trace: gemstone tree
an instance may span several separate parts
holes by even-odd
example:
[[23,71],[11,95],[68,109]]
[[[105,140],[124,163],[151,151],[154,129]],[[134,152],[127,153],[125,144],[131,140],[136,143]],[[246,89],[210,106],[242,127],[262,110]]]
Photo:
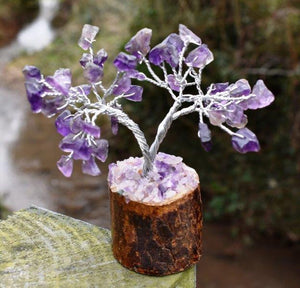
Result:
[[[213,60],[213,54],[200,38],[183,25],[179,25],[179,34],[173,33],[160,43],[151,49],[150,44],[152,32],[148,27],[138,31],[125,46],[126,52],[119,52],[113,63],[117,70],[115,78],[109,87],[103,86],[104,65],[108,55],[103,48],[94,54],[93,43],[100,28],[85,24],[78,44],[85,51],[79,61],[88,84],[72,86],[70,69],[59,69],[51,76],[44,77],[37,67],[27,66],[24,69],[26,91],[33,112],[42,113],[48,117],[57,116],[55,124],[58,132],[64,137],[58,146],[66,153],[57,163],[58,168],[65,176],[70,177],[73,170],[73,160],[82,160],[82,173],[95,176],[101,173],[96,161],[106,161],[109,142],[101,137],[101,131],[95,121],[102,115],[109,116],[111,123],[112,133],[117,135],[119,123],[125,125],[134,135],[142,152],[143,158],[130,158],[110,165],[108,179],[111,202],[112,236],[112,248],[115,258],[126,267],[139,273],[162,276],[182,271],[198,261],[201,257],[202,229],[202,209],[199,179],[195,170],[185,165],[181,158],[159,152],[159,148],[173,121],[180,117],[194,112],[199,115],[198,135],[206,152],[212,148],[209,124],[220,127],[232,137],[233,148],[242,153],[259,151],[260,146],[255,134],[246,127],[247,121],[246,110],[262,108],[268,105],[275,99],[262,80],[258,80],[252,90],[247,80],[241,79],[233,83],[212,83],[205,92],[201,87],[201,77],[203,69]],[[138,102],[142,100],[143,88],[135,83],[148,82],[167,91],[174,102],[158,127],[154,142],[149,146],[139,126],[123,111],[122,104],[124,100]],[[143,65],[147,72],[143,73],[138,69]]]
[[[199,114],[199,128],[198,135],[205,150],[211,150],[211,133],[207,123],[221,128],[231,136],[233,148],[242,153],[260,150],[259,143],[254,133],[245,127],[247,123],[246,110],[266,107],[274,100],[274,96],[267,88],[262,80],[258,80],[252,90],[247,80],[241,79],[232,84],[226,83],[219,83],[211,84],[205,92],[201,87],[201,78],[202,72],[206,65],[213,61],[213,54],[200,38],[182,24],[179,25],[179,34],[173,33],[160,43],[151,49],[150,44],[152,33],[151,29],[145,28],[137,32],[125,46],[126,52],[120,52],[114,60],[114,64],[117,69],[116,76],[109,87],[105,87],[102,83],[104,64],[108,56],[103,48],[94,54],[93,43],[100,28],[85,24],[78,44],[85,52],[79,61],[83,69],[83,74],[89,83],[73,87],[71,83],[71,71],[67,69],[59,69],[51,76],[44,77],[37,67],[26,66],[23,71],[26,81],[25,85],[28,98],[34,113],[42,113],[48,117],[57,116],[56,123],[57,131],[64,137],[59,146],[67,155],[62,156],[57,165],[61,172],[67,177],[71,176],[73,168],[73,160],[81,160],[83,173],[98,176],[101,172],[95,160],[105,161],[107,156],[108,144],[107,140],[101,138],[100,128],[96,124],[97,118],[101,115],[106,115],[110,117],[113,135],[117,133],[119,123],[124,125],[133,132],[143,155],[143,177],[147,176],[153,169],[153,165],[160,146],[172,122],[181,116],[194,112]],[[174,102],[159,126],[153,143],[149,146],[143,133],[135,122],[122,110],[121,99],[137,102],[142,100],[143,87],[132,84],[132,80],[149,82],[168,91]],[[149,73],[143,73],[138,70],[140,65],[145,65]],[[161,76],[154,72],[153,66],[157,66],[162,71]],[[191,95],[188,91],[187,87],[195,87],[195,93]]]

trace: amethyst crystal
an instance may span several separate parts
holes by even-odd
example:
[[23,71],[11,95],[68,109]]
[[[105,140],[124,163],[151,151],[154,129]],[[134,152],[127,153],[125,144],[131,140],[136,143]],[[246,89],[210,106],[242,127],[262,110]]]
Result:
[[32,80],[33,79],[38,81],[41,80],[41,73],[39,69],[37,67],[33,66],[26,65],[23,70],[23,75],[25,76],[25,80],[28,81]]
[[174,33],[170,34],[165,40],[167,45],[170,46],[174,47],[179,54],[182,50],[184,46],[184,44],[182,40],[178,34]]
[[202,142],[206,142],[211,141],[211,133],[210,129],[209,129],[207,124],[203,123],[200,122],[199,125],[198,136],[201,140]]
[[82,162],[82,171],[85,175],[86,174],[93,176],[97,176],[101,174],[101,172],[95,161],[94,157],[90,157],[89,159]]
[[224,115],[224,111],[220,110],[210,110],[212,111],[208,111],[208,115],[210,123],[215,126],[219,126],[226,121],[226,116]]
[[123,52],[120,52],[116,58],[113,63],[114,63],[115,67],[120,71],[126,71],[133,70],[136,68],[137,64],[137,59],[135,56],[127,54]]
[[74,149],[73,150],[73,155],[72,157],[76,160],[85,160],[85,161],[90,159],[91,155],[91,148],[88,144],[87,140],[85,139],[79,139],[77,140],[78,146]]
[[86,140],[81,138],[75,138],[74,140],[74,136],[73,134],[69,134],[69,135],[63,138],[59,145],[60,149],[65,152],[69,152],[73,153],[72,155],[73,159],[78,160],[88,160],[90,157],[92,152]]
[[84,69],[88,63],[92,63],[93,61],[93,56],[91,54],[87,53],[83,53],[81,58],[79,62]]
[[189,53],[185,60],[186,65],[192,67],[202,69],[211,62],[214,60],[212,52],[208,49],[207,45],[203,44],[193,50]]
[[88,96],[90,93],[92,89],[91,85],[87,84],[82,84],[84,85],[75,86],[77,87],[72,87],[72,88],[69,94],[73,95],[74,92],[75,94],[74,96],[76,97],[75,95],[78,94],[82,96]]
[[169,74],[171,75],[168,75],[167,80],[168,78],[168,83],[171,89],[178,92],[180,91],[180,84],[177,80],[175,76],[173,74]]
[[119,123],[116,117],[112,116],[111,117],[111,127],[112,133],[113,135],[117,135],[119,128]]
[[107,53],[104,49],[100,49],[95,56],[89,53],[83,53],[81,58],[79,62],[84,69],[88,63],[93,63],[101,68],[103,68],[104,63],[107,59],[108,57]]
[[114,95],[121,95],[125,93],[130,88],[131,84],[131,79],[125,74],[119,79],[118,80],[115,85],[112,91]]
[[25,87],[28,100],[31,106],[31,110],[35,113],[40,113],[42,110],[43,102],[43,98],[42,100],[43,93],[48,89],[41,82],[42,76],[39,69],[34,66],[25,66],[23,70],[23,73],[25,77]]
[[256,136],[252,131],[247,128],[242,128],[235,133],[243,137],[240,137],[234,134],[232,137],[232,145],[234,149],[241,153],[253,152],[257,152],[260,150],[260,146],[258,140]]
[[251,92],[251,88],[247,80],[245,79],[241,79],[237,81],[235,82],[237,83],[229,85],[230,95],[234,97],[246,96],[250,94]]
[[149,60],[152,64],[156,65],[160,65],[165,61],[172,67],[176,67],[178,64],[178,53],[174,47],[165,45],[166,44],[162,44],[155,46],[150,52],[149,56]]
[[107,60],[108,56],[107,52],[103,49],[100,49],[94,57],[93,62],[95,64],[101,67],[103,67],[105,61]]
[[227,124],[233,127],[240,128],[244,127],[244,126],[248,123],[244,121],[248,119],[247,118],[244,114],[244,111],[240,106],[233,103],[227,107],[226,113],[225,113],[227,118],[226,121]]
[[60,134],[63,136],[66,136],[71,133],[70,124],[71,126],[71,119],[72,115],[70,111],[68,110],[66,110],[58,116],[55,122],[55,125],[58,132]]
[[70,128],[73,134],[76,134],[81,132],[83,128],[83,124],[84,122],[81,117],[81,116],[77,114],[76,116],[75,113],[71,119]]
[[88,63],[85,68],[84,73],[85,78],[92,83],[95,83],[101,80],[103,76],[103,69],[102,67],[97,65],[93,63]]
[[130,89],[125,93],[124,97],[126,97],[126,99],[136,102],[140,102],[142,99],[143,88],[140,86],[135,85],[131,85]]
[[43,98],[41,111],[45,116],[50,117],[54,116],[55,115],[61,110],[60,107],[63,107],[65,103],[65,100],[63,96],[61,95],[54,98]]
[[97,126],[91,123],[85,121],[84,123],[83,121],[82,130],[83,132],[96,138],[100,138],[100,136],[101,132],[100,127]]
[[[61,141],[59,146],[62,151],[71,153],[67,156],[64,156],[59,160],[57,164],[61,172],[65,175],[71,176],[73,164],[72,160],[82,160],[82,172],[90,175],[95,176],[101,174],[101,172],[98,167],[95,161],[95,157],[103,162],[106,160],[108,152],[108,141],[103,139],[94,139],[100,137],[100,128],[90,123],[84,121],[79,117],[75,118],[79,123],[79,120],[82,126],[83,135],[88,135],[90,138],[79,137],[80,134],[75,135],[69,131],[66,131],[63,126],[67,123],[64,122],[69,119],[69,112],[66,111],[58,117],[58,121],[56,123],[62,133],[60,134],[68,134]],[[94,141],[87,141],[93,137]]]
[[211,151],[213,146],[212,141],[209,141],[205,142],[201,142],[201,144],[204,150],[207,152]]
[[107,140],[103,139],[97,139],[96,141],[95,139],[96,146],[93,150],[93,153],[96,158],[103,162],[105,162],[107,158],[108,154],[108,149],[109,145]]
[[196,35],[189,29],[184,25],[183,24],[179,24],[179,35],[182,40],[187,44],[192,43],[198,45],[202,44],[201,43],[201,39]]
[[254,109],[263,108],[271,104],[274,100],[274,96],[270,90],[266,87],[263,81],[264,80],[258,80],[254,86],[252,92],[253,95],[254,93],[254,97],[249,98],[249,99],[244,101],[241,103],[245,109]]
[[229,85],[229,83],[227,82],[225,83],[219,83],[211,84],[210,89],[211,90],[210,94],[213,95],[218,94],[216,93],[224,92],[227,88]]
[[75,135],[73,134],[69,134],[63,138],[59,144],[59,147],[62,151],[67,152],[72,152],[79,149],[83,142],[83,139],[79,138],[75,138]]
[[206,151],[210,151],[212,147],[211,140],[211,133],[210,129],[209,129],[207,124],[199,122],[199,125],[198,136],[201,140],[202,146],[205,150]]
[[[71,86],[71,74],[69,69],[60,69],[56,71],[54,75],[46,78],[47,85],[42,81],[42,77],[38,69],[33,66],[26,66],[23,71],[26,78],[25,87],[29,103],[31,104],[31,108],[34,113],[38,113],[42,112],[46,117],[51,117],[57,113],[64,105],[66,101],[64,96],[68,96],[69,90]],[[52,87],[57,95],[54,97],[45,97],[48,93],[52,93],[50,88]]]
[[68,95],[69,90],[71,87],[71,73],[70,69],[65,69],[61,68],[56,71],[53,76],[49,76],[45,79],[48,84],[52,86],[55,90],[63,94],[64,95]]
[[139,60],[142,56],[146,56],[150,49],[150,42],[152,35],[152,30],[147,28],[144,28],[137,32],[135,36],[133,36],[130,40],[125,46],[125,50],[130,53],[137,57]]
[[100,29],[96,26],[94,26],[87,24],[86,23],[83,27],[81,36],[78,42],[78,45],[84,50],[86,50],[90,48],[94,39],[97,34],[99,30]]
[[134,70],[129,70],[131,71],[127,71],[126,74],[129,78],[132,78],[142,81],[146,79],[146,75],[144,73]]
[[42,109],[43,101],[42,97],[41,96],[43,92],[43,88],[42,84],[41,84],[36,81],[30,81],[25,82],[25,87],[27,95],[28,100],[31,106],[31,110],[35,113],[40,113]]
[[161,64],[165,61],[166,62],[172,67],[177,67],[179,62],[179,53],[183,48],[184,44],[178,34],[172,33],[161,43],[157,45],[150,51],[149,56],[149,60],[152,64],[156,65],[160,65]]
[[73,159],[71,157],[63,155],[61,157],[57,163],[57,166],[58,168],[65,177],[70,177],[72,175],[73,167]]

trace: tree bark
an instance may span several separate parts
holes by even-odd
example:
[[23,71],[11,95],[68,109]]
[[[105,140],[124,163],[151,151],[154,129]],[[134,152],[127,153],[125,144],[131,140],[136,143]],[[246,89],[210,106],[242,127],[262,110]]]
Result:
[[132,201],[128,202],[121,194],[110,191],[111,203],[113,253],[115,257],[123,266],[142,274],[161,276],[177,273],[186,269],[199,260],[201,256],[202,228],[202,204],[201,200],[200,187],[198,187],[194,190],[180,195],[180,197],[160,204],[148,204]]

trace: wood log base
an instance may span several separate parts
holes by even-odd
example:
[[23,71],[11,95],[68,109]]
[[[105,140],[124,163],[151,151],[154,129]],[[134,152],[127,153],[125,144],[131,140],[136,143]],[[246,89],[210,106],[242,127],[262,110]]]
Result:
[[129,269],[141,274],[161,276],[177,273],[186,269],[197,262],[201,258],[202,230],[202,204],[201,200],[200,187],[194,190],[161,204],[147,204],[133,201],[127,202],[121,194],[110,191],[111,203],[112,239],[112,248],[114,256],[121,264]]

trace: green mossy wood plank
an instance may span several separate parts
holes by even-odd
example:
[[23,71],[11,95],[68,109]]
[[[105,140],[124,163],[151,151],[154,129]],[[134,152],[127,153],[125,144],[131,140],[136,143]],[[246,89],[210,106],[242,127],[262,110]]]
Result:
[[160,277],[154,277],[137,274],[122,267],[113,257],[111,250],[111,236],[110,231],[54,212],[36,207],[31,208],[17,212],[6,220],[0,222],[0,287],[80,287],[103,287],[107,288],[116,287],[147,287],[160,288],[169,287],[186,288],[195,287],[195,267],[175,275]]

